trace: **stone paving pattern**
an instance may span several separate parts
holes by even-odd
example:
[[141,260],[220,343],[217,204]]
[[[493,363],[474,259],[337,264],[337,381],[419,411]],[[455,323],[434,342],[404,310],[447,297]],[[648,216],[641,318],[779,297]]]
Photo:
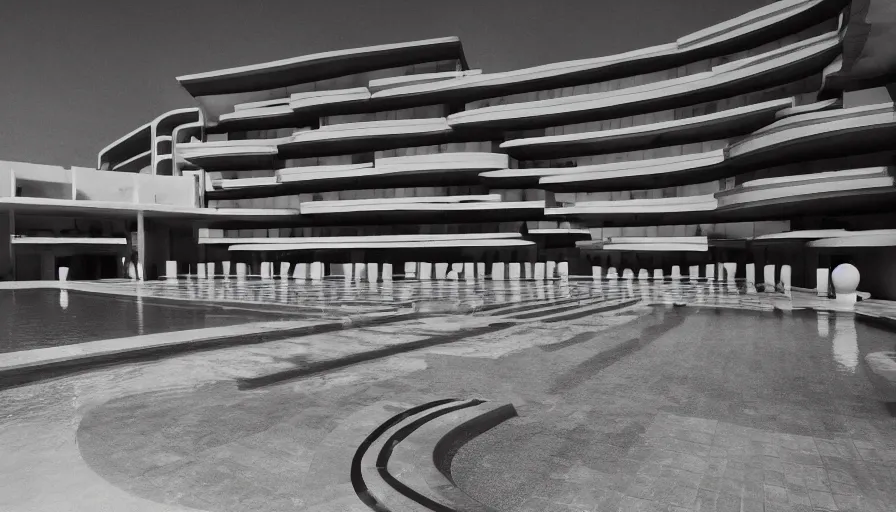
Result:
[[[733,294],[694,286],[685,299],[735,307],[742,301],[753,311],[692,307],[636,307],[554,324],[513,324],[486,335],[464,336],[496,320],[487,316],[443,316],[126,365],[0,391],[0,510],[21,511],[228,511],[362,510],[348,480],[348,464],[356,446],[375,426],[403,408],[441,398],[481,398],[513,403],[521,415],[478,437],[459,452],[454,464],[454,478],[469,495],[500,510],[662,510],[667,511],[746,510],[896,510],[896,433],[890,413],[867,377],[864,354],[893,349],[893,334],[854,321],[851,315],[773,310],[782,296]],[[455,341],[252,390],[238,388],[239,381],[401,342],[418,340],[455,332]]]

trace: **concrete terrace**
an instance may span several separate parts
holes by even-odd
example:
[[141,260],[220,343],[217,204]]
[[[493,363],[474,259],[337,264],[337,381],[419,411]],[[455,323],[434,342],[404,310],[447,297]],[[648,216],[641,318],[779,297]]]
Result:
[[[896,441],[885,396],[890,385],[863,362],[866,356],[892,350],[893,335],[846,312],[828,311],[834,304],[807,292],[745,294],[723,283],[576,282],[518,283],[518,297],[463,312],[431,290],[431,304],[449,304],[390,322],[118,364],[0,390],[0,475],[0,510],[134,510],[138,511],[369,510],[354,493],[349,465],[358,446],[382,423],[404,410],[443,398],[480,399],[513,406],[517,413],[459,449],[450,468],[460,492],[494,510],[881,510],[896,507],[891,461]],[[158,295],[190,295],[185,284],[70,283],[66,286],[124,291],[142,286]],[[397,451],[389,467],[404,481],[415,482],[407,451]],[[889,304],[873,301],[858,306],[868,315],[888,316]],[[484,284],[447,283],[459,299]],[[382,292],[364,285],[365,292],[382,301]],[[586,303],[591,311],[563,317]],[[183,301],[206,299],[199,290]]]

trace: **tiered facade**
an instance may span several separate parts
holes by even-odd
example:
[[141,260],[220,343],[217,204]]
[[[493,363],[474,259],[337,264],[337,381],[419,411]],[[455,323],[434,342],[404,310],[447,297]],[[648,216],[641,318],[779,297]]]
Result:
[[[814,288],[828,285],[821,271],[845,260],[855,263],[864,273],[896,275],[891,249],[896,242],[896,196],[892,168],[896,146],[896,113],[891,97],[896,79],[896,35],[890,30],[896,17],[885,0],[783,0],[669,43],[621,54],[498,73],[470,69],[458,39],[447,38],[337,51],[177,78],[200,106],[168,113],[105,148],[98,157],[98,169],[193,177],[198,181],[196,204],[205,211],[182,216],[194,229],[195,240],[174,242],[171,233],[151,235],[141,212],[137,249],[149,277],[203,267],[265,276],[284,271],[301,278],[373,272],[432,278],[545,278],[557,272],[603,277],[609,272],[645,277],[679,273],[704,278],[740,278]],[[896,297],[896,277],[862,282],[873,295]],[[159,227],[169,221],[158,215],[149,223]],[[178,260],[176,271],[164,262]]]

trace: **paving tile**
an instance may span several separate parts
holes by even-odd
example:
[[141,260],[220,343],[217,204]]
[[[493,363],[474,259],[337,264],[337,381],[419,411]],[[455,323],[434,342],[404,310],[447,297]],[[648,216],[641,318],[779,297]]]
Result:
[[808,492],[810,500],[812,506],[819,509],[833,511],[839,510],[832,496],[829,492],[822,492],[810,490]]

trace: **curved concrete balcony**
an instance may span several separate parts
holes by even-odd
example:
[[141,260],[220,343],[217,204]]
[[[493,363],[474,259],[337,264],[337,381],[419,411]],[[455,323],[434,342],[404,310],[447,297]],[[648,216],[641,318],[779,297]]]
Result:
[[231,180],[220,180],[219,189],[209,192],[209,196],[219,199],[231,197],[265,197],[305,192],[428,186],[462,186],[480,184],[479,173],[484,170],[506,168],[509,162],[507,155],[481,152],[461,152],[381,158],[372,163],[285,168],[275,171],[275,178],[246,178]]
[[463,240],[467,241],[484,240],[489,241],[503,239],[522,240],[522,235],[518,233],[494,232],[490,233],[433,234],[379,235],[339,236],[309,237],[199,237],[198,243],[206,245],[235,245],[258,244],[297,244],[310,243],[317,244],[322,243],[333,244],[376,243],[380,242],[399,243],[412,243],[432,241],[448,241]]
[[849,0],[789,0],[775,3],[747,13],[739,17],[680,38],[675,42],[609,56],[550,64],[500,73],[490,73],[444,81],[393,88],[375,93],[372,100],[401,98],[421,102],[466,102],[481,99],[548,89],[577,86],[669,69],[700,60],[729,54],[757,47],[795,33],[837,16]]
[[462,186],[480,184],[479,173],[486,169],[500,169],[508,166],[508,156],[502,154],[475,152],[464,152],[382,158],[377,159],[375,163],[297,167],[275,170],[275,177],[229,179],[218,181],[214,190],[208,192],[208,197],[218,199],[232,198],[265,197],[306,192],[428,186]]
[[443,81],[459,79],[464,77],[481,75],[482,69],[470,69],[472,70],[445,72],[414,74],[371,80],[367,86],[371,94],[398,87],[402,87],[442,82]]
[[418,63],[457,59],[466,67],[462,46],[457,36],[325,52],[269,62],[182,76],[176,80],[193,96],[221,95],[277,88],[301,83],[305,83],[374,70],[411,65]]
[[405,239],[400,236],[334,237],[330,240],[326,237],[305,238],[295,242],[283,243],[269,243],[237,244],[227,247],[231,251],[265,251],[272,252],[276,251],[341,250],[368,249],[412,249],[416,250],[429,249],[474,248],[507,248],[528,247],[535,246],[534,242],[516,238],[501,237],[485,238],[463,234],[459,234],[436,238],[434,234],[427,239]]
[[726,168],[725,156],[723,149],[704,153],[663,158],[629,161],[565,169],[567,172],[549,174],[539,179],[539,187],[550,191],[592,192],[659,188],[711,181],[724,176]]
[[509,140],[499,146],[517,159],[545,159],[621,152],[729,138],[747,134],[774,122],[781,111],[791,109],[794,104],[794,99],[780,99],[678,120],[640,125],[626,128]]
[[552,99],[485,107],[457,113],[448,117],[449,124],[456,129],[500,130],[538,128],[636,115],[720,99],[791,82],[818,73],[839,54],[841,38],[840,32],[830,32],[767,53],[714,67],[711,71],[605,93],[584,94]]
[[461,196],[413,197],[357,200],[315,201],[302,203],[300,210],[303,215],[313,217],[329,224],[368,224],[460,222],[506,222],[542,218],[546,202],[539,201],[501,202],[501,195],[493,194],[482,196]]
[[815,230],[802,230],[768,234],[755,237],[751,240],[754,245],[765,245],[804,244],[810,241],[825,238],[844,236],[851,232],[841,229],[817,229]]
[[794,215],[836,213],[840,214],[885,211],[893,209],[896,204],[896,189],[893,178],[886,167],[857,169],[755,180],[743,184],[733,189],[717,193],[719,208],[717,214],[719,218],[735,218],[741,220],[772,218],[788,218]]
[[896,111],[892,102],[876,105],[809,113],[788,117],[755,132],[750,136],[730,146],[726,151],[726,156],[732,165],[741,168],[759,168],[805,160],[810,160],[891,150],[896,136]]
[[688,224],[695,218],[709,217],[716,210],[718,202],[714,196],[708,195],[654,199],[643,199],[608,201],[594,201],[580,202],[573,205],[545,209],[545,217],[567,217],[579,220],[586,225],[632,225]]
[[10,243],[16,245],[70,245],[111,246],[123,245],[127,245],[127,238],[123,237],[55,237],[25,236],[17,235],[10,238]]
[[254,130],[293,127],[316,122],[318,117],[350,109],[351,105],[366,102],[370,97],[370,91],[365,87],[355,88],[293,93],[289,98],[270,100],[235,105],[233,112],[220,115],[214,131]]
[[444,117],[421,119],[393,120],[338,124],[321,127],[320,129],[298,132],[278,143],[281,158],[296,158],[355,153],[391,149],[402,147],[443,144],[451,141],[453,131]]
[[896,246],[896,230],[892,229],[883,229],[881,230],[873,230],[848,232],[840,236],[819,239],[812,241],[807,244],[809,248],[832,250],[854,248],[869,248],[892,247]]
[[609,237],[604,240],[577,242],[576,247],[581,250],[587,252],[616,251],[647,252],[707,252],[709,248],[708,238],[704,236],[674,236],[672,237]]
[[178,155],[192,164],[208,171],[226,170],[271,169],[276,168],[279,150],[277,145],[290,139],[288,137],[279,139],[240,140],[177,144]]

